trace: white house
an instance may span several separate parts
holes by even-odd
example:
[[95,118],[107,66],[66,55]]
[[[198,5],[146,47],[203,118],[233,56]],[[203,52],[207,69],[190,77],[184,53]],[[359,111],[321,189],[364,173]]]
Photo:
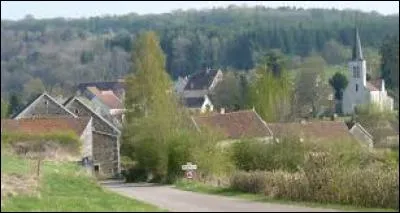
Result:
[[393,98],[389,97],[385,88],[385,84],[383,79],[380,79],[372,81],[367,81],[366,78],[367,71],[366,62],[363,57],[361,45],[357,27],[355,33],[352,55],[352,60],[348,63],[349,67],[349,82],[343,94],[342,110],[344,114],[351,114],[354,112],[355,106],[360,105],[374,103],[382,109],[393,110]]
[[187,108],[191,110],[201,112],[199,113],[212,112],[214,109],[214,107],[212,103],[207,95],[205,95],[201,97],[190,97],[184,98],[184,104]]

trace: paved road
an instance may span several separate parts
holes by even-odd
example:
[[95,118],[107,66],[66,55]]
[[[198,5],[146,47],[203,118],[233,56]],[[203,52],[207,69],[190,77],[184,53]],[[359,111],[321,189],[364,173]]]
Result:
[[316,208],[312,208],[288,205],[256,202],[247,200],[220,196],[203,194],[192,192],[184,191],[176,189],[172,186],[145,184],[128,184],[112,181],[107,182],[102,182],[102,185],[111,190],[126,196],[149,203],[170,211],[179,212],[187,211],[192,212],[200,212],[198,211],[209,212],[214,211],[221,212],[228,211],[232,212],[236,211],[245,212],[267,212],[271,211],[304,212],[321,212],[319,211],[333,212],[338,210]]

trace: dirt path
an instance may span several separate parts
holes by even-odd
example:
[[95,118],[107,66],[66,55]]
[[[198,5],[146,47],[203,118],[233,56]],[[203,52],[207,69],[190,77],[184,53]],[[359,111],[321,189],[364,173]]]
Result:
[[164,186],[148,184],[127,184],[119,182],[111,181],[109,182],[103,182],[102,185],[112,191],[152,204],[156,205],[161,208],[171,211],[181,212],[186,211],[192,212],[201,211],[205,211],[209,212],[214,211],[221,212],[225,211],[232,212],[236,211],[245,212],[258,212],[281,211],[285,211],[294,212],[298,211],[303,212],[318,212],[322,211],[329,212],[339,211],[338,210],[315,208],[302,207],[289,205],[255,202],[242,199],[232,198],[222,196],[202,194],[193,192],[184,191],[173,188],[173,186]]

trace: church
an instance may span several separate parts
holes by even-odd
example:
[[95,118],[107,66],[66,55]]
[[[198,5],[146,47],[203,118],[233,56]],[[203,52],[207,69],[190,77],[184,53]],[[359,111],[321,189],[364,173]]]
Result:
[[358,31],[356,27],[354,37],[354,41],[352,53],[352,59],[348,62],[349,70],[349,83],[344,91],[343,96],[342,109],[344,114],[354,114],[355,106],[374,103],[381,109],[393,111],[393,98],[389,97],[386,90],[384,80],[382,79],[367,81],[367,72],[366,61],[363,57],[361,44]]

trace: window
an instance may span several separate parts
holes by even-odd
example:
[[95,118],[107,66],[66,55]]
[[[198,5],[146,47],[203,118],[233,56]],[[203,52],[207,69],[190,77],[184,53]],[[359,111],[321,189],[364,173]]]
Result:
[[46,106],[47,104],[48,106],[48,101],[47,100],[44,102]]
[[99,173],[100,167],[99,165],[94,165],[94,169],[95,173]]
[[358,84],[354,85],[357,87],[355,89],[357,93],[358,91]]
[[357,78],[357,72],[356,74],[357,70],[357,67],[354,66],[352,72],[353,70],[353,78]]
[[78,111],[80,110],[76,109],[75,108],[74,113],[78,114],[80,112]]

